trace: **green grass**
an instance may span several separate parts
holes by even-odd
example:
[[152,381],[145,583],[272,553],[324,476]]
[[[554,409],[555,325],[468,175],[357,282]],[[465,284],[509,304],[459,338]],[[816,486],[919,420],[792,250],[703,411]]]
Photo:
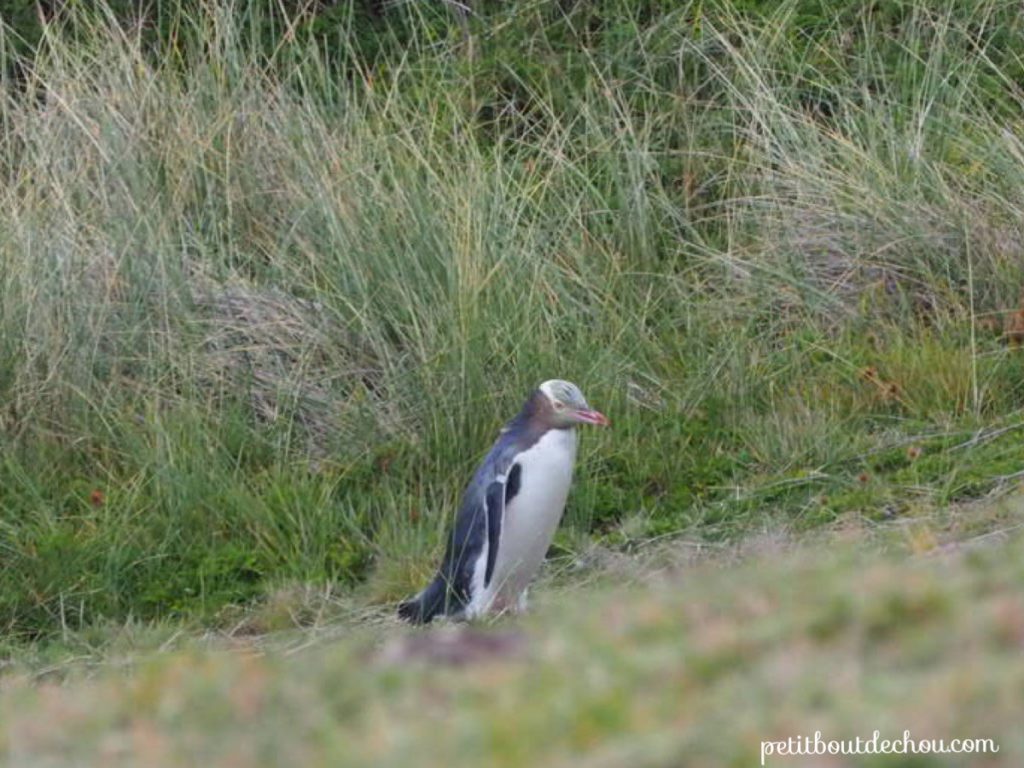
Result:
[[[1024,621],[1021,479],[1024,466],[1024,310],[1020,8],[1011,2],[700,2],[476,3],[465,20],[444,4],[313,4],[165,3],[150,24],[126,23],[115,4],[67,4],[53,24],[15,8],[0,36],[0,765],[259,765],[758,766],[761,742],[799,736],[993,739],[1001,751],[983,756],[864,757],[841,763],[866,767],[1021,766]],[[527,615],[455,627],[410,628],[396,622],[393,606],[430,576],[465,482],[501,424],[540,380],[572,378],[614,426],[584,434],[574,492]],[[766,765],[819,765],[814,757],[775,756]]]
[[463,484],[498,429],[537,382],[555,376],[574,379],[616,426],[585,435],[576,488],[555,551],[579,554],[595,539],[625,549],[671,534],[724,543],[770,526],[805,531],[852,518],[897,519],[1006,488],[1020,470],[1024,359],[1001,331],[1021,298],[1019,193],[1024,184],[1010,4],[984,1],[966,15],[956,5],[915,1],[895,16],[819,8],[811,25],[806,4],[690,4],[643,13],[622,2],[560,14],[555,3],[492,8],[471,21],[468,43],[457,25],[407,17],[408,47],[360,61],[358,41],[341,35],[325,45],[299,34],[268,56],[225,5],[185,19],[173,51],[155,46],[100,12],[46,28],[24,81],[4,80],[0,127],[0,628],[17,643],[43,640],[108,622],[163,621],[217,628],[230,607],[266,599],[284,582],[353,588],[364,602],[388,604],[414,589],[432,568]]
[[[649,549],[642,559],[605,555],[603,564],[548,573],[531,616],[459,628],[404,629],[389,612],[368,611],[342,596],[294,589],[279,600],[300,628],[262,635],[277,607],[236,623],[232,633],[197,639],[167,626],[116,625],[68,635],[61,644],[18,653],[0,689],[0,751],[11,765],[481,765],[758,766],[761,741],[822,734],[822,739],[898,738],[908,729],[914,739],[991,738],[1000,751],[979,755],[862,756],[843,761],[848,766],[1017,766],[1024,755],[1017,706],[1023,685],[1024,602],[1020,601],[1022,500],[1018,497],[919,518],[916,523],[800,540],[773,533],[705,553],[678,543]],[[774,756],[766,765],[815,765],[814,757]]]

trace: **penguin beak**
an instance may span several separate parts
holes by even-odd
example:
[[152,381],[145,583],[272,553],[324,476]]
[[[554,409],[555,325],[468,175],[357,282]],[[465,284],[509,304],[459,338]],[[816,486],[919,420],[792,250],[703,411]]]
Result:
[[574,420],[581,423],[586,423],[601,426],[610,426],[610,421],[606,416],[596,410],[578,409],[573,411]]

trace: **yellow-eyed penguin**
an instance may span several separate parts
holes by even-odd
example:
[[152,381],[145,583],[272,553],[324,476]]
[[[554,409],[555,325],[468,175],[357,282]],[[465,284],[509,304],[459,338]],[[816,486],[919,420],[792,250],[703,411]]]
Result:
[[562,516],[571,482],[577,447],[576,424],[609,425],[606,416],[590,408],[577,385],[561,380],[547,380],[531,393],[519,413],[506,424],[466,489],[442,564],[435,579],[415,597],[399,605],[399,616],[414,623],[427,623],[440,614],[457,619],[473,619],[490,613],[524,609],[526,590],[545,555]]

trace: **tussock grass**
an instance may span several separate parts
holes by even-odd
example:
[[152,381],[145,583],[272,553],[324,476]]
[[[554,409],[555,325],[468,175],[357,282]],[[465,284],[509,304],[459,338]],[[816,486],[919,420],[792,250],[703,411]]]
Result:
[[[848,515],[901,515],[919,500],[940,505],[1007,485],[1020,466],[1021,356],[1001,338],[1020,300],[1021,148],[1012,82],[1015,61],[999,31],[1012,19],[1005,3],[980,3],[972,16],[922,0],[896,25],[870,16],[829,18],[810,40],[795,35],[794,5],[766,17],[688,4],[643,21],[623,12],[599,32],[531,23],[554,4],[514,10],[503,23],[471,22],[472,52],[463,36],[424,38],[401,56],[341,70],[324,48],[296,33],[269,56],[249,40],[228,5],[209,4],[185,25],[172,55],[154,55],[138,34],[99,12],[47,30],[24,83],[5,81],[0,116],[0,448],[0,625],[15,638],[48,635],[106,618],[215,620],[222,606],[261,597],[283,581],[363,583],[371,600],[394,600],[427,574],[465,478],[501,423],[535,384],[553,375],[573,379],[616,424],[607,435],[588,434],[560,548],[571,552],[592,533],[621,545],[684,530],[708,539],[732,538],[768,523],[810,528]],[[565,63],[566,78],[496,64],[487,55],[520,45]]]

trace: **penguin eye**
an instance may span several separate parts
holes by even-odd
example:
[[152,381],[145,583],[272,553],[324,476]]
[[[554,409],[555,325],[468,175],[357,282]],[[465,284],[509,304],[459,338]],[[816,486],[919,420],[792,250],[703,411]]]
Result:
[[565,409],[565,405],[563,402],[559,401],[554,401],[554,406],[555,410],[560,411]]

